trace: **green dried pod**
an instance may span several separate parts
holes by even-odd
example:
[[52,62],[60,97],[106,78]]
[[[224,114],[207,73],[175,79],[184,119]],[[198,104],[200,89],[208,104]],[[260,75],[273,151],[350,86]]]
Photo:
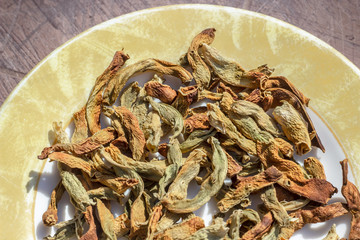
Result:
[[238,176],[243,177],[251,175],[260,173],[261,171],[261,162],[259,159],[255,161],[249,161],[242,165],[242,169]]
[[258,78],[265,78],[266,76],[265,74],[258,72],[248,72],[243,69],[239,64],[231,60],[227,59],[220,55],[216,49],[211,47],[206,44],[202,44],[201,51],[204,57],[204,60],[208,66],[212,69],[213,73],[223,82],[226,84],[238,87],[244,87],[253,89],[259,86]]
[[97,198],[103,200],[112,200],[117,201],[123,197],[124,196],[117,193],[117,192],[112,189],[108,187],[98,187],[100,188],[92,189],[87,191],[88,194],[91,199]]
[[298,155],[302,155],[308,153],[311,149],[311,142],[310,138],[306,124],[301,116],[297,110],[290,104],[286,101],[282,101],[283,105],[275,108],[273,112],[274,117],[277,122],[281,125],[285,135],[295,146],[296,151]]
[[291,219],[283,205],[279,202],[277,198],[276,193],[274,186],[270,185],[272,186],[267,187],[264,192],[265,193],[261,194],[261,198],[264,203],[264,204],[269,211],[273,214],[273,216],[280,226],[285,226],[289,224],[290,224]]
[[271,134],[275,137],[278,137],[282,135],[277,126],[274,120],[260,107],[258,105],[248,101],[242,100],[234,101],[232,96],[228,93],[224,93],[224,96],[220,103],[223,110],[227,112],[230,112],[238,117],[249,117],[255,121],[257,126],[261,129]]
[[301,198],[294,200],[290,201],[286,201],[284,200],[280,202],[286,210],[287,211],[294,211],[302,208],[309,204],[311,201],[309,199],[305,198]]
[[169,148],[167,154],[167,160],[169,164],[166,169],[165,172],[164,176],[159,180],[159,199],[162,199],[163,197],[166,193],[165,188],[175,179],[178,172],[180,168],[183,164],[182,154],[180,149],[180,145],[177,139],[176,138],[171,140],[169,144]]
[[165,197],[162,201],[163,205],[169,210],[176,213],[189,213],[194,211],[198,209],[207,202],[219,191],[226,177],[227,169],[227,158],[225,153],[221,147],[219,141],[213,137],[210,138],[210,143],[212,147],[213,153],[211,160],[213,167],[213,171],[209,177],[202,183],[199,191],[196,196],[192,199],[173,200]]
[[134,104],[141,89],[142,88],[138,86],[138,82],[134,82],[125,88],[121,96],[120,97],[120,106],[126,107],[126,108],[131,110]]
[[146,140],[146,146],[148,150],[152,153],[156,153],[158,150],[158,146],[160,142],[160,140],[163,134],[161,121],[160,116],[156,111],[152,111],[147,115],[148,120],[144,125],[143,129]]
[[203,89],[205,90],[201,90],[198,95],[198,101],[200,101],[206,99],[214,101],[220,101],[222,99],[223,95],[222,93],[218,93],[207,90]]
[[177,137],[178,136],[182,133],[184,127],[184,123],[182,115],[180,114],[178,110],[171,106],[163,103],[158,103],[154,101],[151,97],[146,97],[145,100],[149,102],[155,111],[157,111],[161,118],[166,124],[171,126],[172,128],[173,134],[172,139]]
[[186,70],[182,67],[178,65],[165,61],[157,59],[145,59],[133,64],[129,65],[118,72],[108,83],[103,95],[103,104],[110,106],[115,102],[119,94],[124,86],[127,82],[134,74],[149,71],[153,71],[162,74],[167,75],[171,75],[181,79],[182,83],[189,83],[192,79],[192,75]]
[[256,155],[256,147],[254,142],[246,138],[240,133],[237,130],[235,126],[231,121],[229,118],[227,118],[217,105],[208,103],[210,104],[207,104],[209,121],[210,121],[210,125],[229,138],[235,141],[238,146],[245,151],[251,154]]
[[75,222],[73,221],[67,221],[67,223],[57,229],[56,234],[55,232],[54,236],[49,236],[43,238],[46,240],[63,240],[70,239],[76,235],[76,229]]
[[192,41],[187,53],[187,60],[189,64],[193,70],[193,73],[195,81],[200,88],[203,89],[203,88],[207,89],[209,86],[211,78],[211,74],[209,69],[199,54],[199,48],[200,48],[202,44],[211,44],[213,41],[215,37],[215,31],[217,31],[213,28],[209,28],[204,30],[200,33],[195,36]]
[[306,170],[313,178],[324,179],[326,180],[326,176],[325,173],[324,168],[320,161],[314,157],[310,157],[304,160],[304,167]]
[[69,195],[75,207],[84,212],[86,211],[86,207],[94,204],[96,203],[92,200],[91,200],[85,189],[78,178],[77,178],[75,174],[67,171],[62,171],[60,174],[62,179],[62,183]]
[[205,240],[223,240],[226,235],[229,229],[226,225],[226,224],[222,218],[219,217],[214,219],[212,224],[210,226],[202,228],[189,237],[188,240],[200,240],[198,239]]
[[109,66],[105,70],[102,75],[100,75],[97,79],[86,104],[86,117],[89,129],[92,135],[101,129],[100,122],[101,105],[103,101],[103,91],[108,83],[114,81],[116,77],[116,75],[119,70],[130,57],[122,51],[117,51],[114,56],[112,61]]
[[148,104],[144,99],[146,95],[146,93],[145,89],[138,86],[138,82],[134,82],[128,86],[124,91],[120,98],[120,106],[126,107],[129,110],[135,115],[141,129],[143,129],[143,126],[146,120],[147,120]]
[[170,186],[167,193],[165,198],[173,199],[177,199],[178,200],[186,198],[188,186],[191,180],[192,180],[199,174],[200,168],[200,164],[202,161],[206,161],[206,154],[203,150],[199,149],[194,149],[196,150],[192,151],[174,180]]
[[246,177],[241,177],[237,179],[234,184],[236,188],[231,190],[225,194],[224,198],[219,201],[217,205],[220,211],[224,213],[228,211],[233,207],[241,203],[243,199],[247,198],[251,193],[257,191],[278,181],[282,176],[281,172],[274,167],[270,167],[264,171],[254,176]]
[[[247,227],[253,227],[255,225],[260,222],[260,218],[258,214],[255,210],[251,209],[247,209],[243,210],[239,209],[234,211],[233,212],[227,221],[229,228],[228,234],[231,239],[239,239],[241,236],[240,228],[245,226],[242,225],[247,222]],[[249,225],[251,222],[250,226]]]
[[144,88],[141,88],[139,93],[131,109],[131,111],[136,117],[138,119],[140,128],[143,129],[143,127],[146,121],[147,121],[148,115],[149,104],[146,100],[145,102],[146,92]]
[[326,237],[322,239],[325,240],[338,240],[340,239],[336,232],[336,226],[337,225],[333,224]]
[[175,224],[182,216],[181,214],[172,213],[166,209],[165,210],[163,215],[161,218],[158,223],[156,227],[156,232],[161,232],[169,228]]
[[165,173],[166,166],[162,161],[158,162],[152,161],[148,162],[144,162],[136,161],[122,154],[116,147],[110,146],[105,149],[106,151],[101,150],[101,155],[111,164],[115,166],[119,167],[123,169],[131,169],[135,171],[139,174],[144,178],[149,180],[158,182]]
[[185,153],[193,150],[199,146],[204,142],[210,137],[212,137],[216,134],[216,130],[214,130],[213,128],[209,130],[196,130],[191,133],[185,141],[180,144],[180,148],[182,153]]
[[286,101],[292,105],[301,115],[306,123],[307,127],[309,133],[311,133],[312,140],[311,141],[312,145],[319,148],[325,153],[325,149],[315,129],[311,119],[310,118],[305,108],[305,107],[297,97],[296,95],[295,95],[291,92],[285,89],[279,88],[271,88],[266,90],[270,108],[274,108],[278,106],[282,105],[282,101]]

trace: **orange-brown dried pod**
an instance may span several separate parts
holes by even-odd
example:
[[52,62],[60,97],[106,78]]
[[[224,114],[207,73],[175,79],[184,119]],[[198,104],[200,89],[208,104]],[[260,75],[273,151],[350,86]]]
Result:
[[148,95],[159,99],[163,102],[167,104],[171,104],[175,99],[177,95],[177,92],[169,86],[156,81],[148,81],[144,86],[145,90],[147,94]]

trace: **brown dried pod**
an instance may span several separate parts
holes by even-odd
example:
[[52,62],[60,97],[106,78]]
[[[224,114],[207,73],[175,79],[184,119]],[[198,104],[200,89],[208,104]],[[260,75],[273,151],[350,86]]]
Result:
[[86,108],[84,107],[77,112],[73,114],[73,118],[74,124],[75,125],[74,132],[71,138],[71,142],[74,143],[80,142],[88,137],[88,129],[86,117]]
[[78,157],[62,152],[53,152],[47,157],[51,160],[49,161],[56,161],[64,164],[70,167],[70,168],[74,168],[79,169],[83,171],[89,176],[93,176],[94,172],[94,170],[90,162]]
[[142,160],[145,148],[146,142],[145,137],[143,132],[140,128],[139,123],[135,115],[129,110],[125,107],[114,107],[115,113],[120,119],[121,123],[123,126],[126,132],[129,139],[129,148],[131,149],[133,158],[137,161]]
[[207,113],[197,113],[185,119],[184,124],[185,132],[189,134],[190,133],[191,133],[195,130],[203,130],[210,129],[211,125],[210,127],[209,119]]
[[118,147],[120,148],[118,149],[128,149],[128,141],[125,135],[125,132],[120,120],[120,118],[115,114],[115,110],[113,108],[107,107],[103,107],[103,113],[106,117],[110,118],[111,122],[111,126],[116,130],[117,134],[117,138],[110,143],[114,145]]
[[134,74],[149,71],[153,71],[161,74],[174,76],[180,79],[184,83],[188,83],[192,80],[192,76],[189,72],[179,65],[168,62],[163,60],[155,59],[149,58],[130,65],[120,70],[108,83],[103,95],[103,103],[108,106],[113,105],[119,95],[119,94],[126,83]]
[[177,95],[177,92],[168,85],[165,85],[157,81],[148,81],[144,86],[147,95],[160,99],[163,103],[170,104],[174,101]]
[[93,206],[88,206],[84,215],[86,223],[87,222],[89,226],[89,227],[88,231],[82,236],[81,236],[80,240],[96,240],[98,239],[97,232],[94,215],[93,214]]
[[296,88],[293,83],[292,83],[286,78],[282,76],[272,76],[274,77],[269,77],[268,79],[264,81],[262,85],[262,89],[275,88],[282,88],[287,90],[291,92],[298,97],[301,102],[307,107],[310,100],[309,98],[305,97],[305,95]]
[[215,37],[215,31],[217,31],[213,28],[209,28],[204,30],[195,36],[192,41],[188,50],[187,55],[187,59],[190,65],[193,70],[193,73],[195,81],[200,88],[201,89],[207,89],[209,86],[211,75],[210,71],[205,63],[199,54],[199,49],[202,45],[203,44],[211,44],[213,41]]
[[181,87],[178,91],[176,99],[173,101],[172,106],[179,111],[182,115],[182,116],[186,116],[190,105],[198,100],[198,86],[194,85],[196,86],[193,86]]
[[243,235],[241,238],[241,240],[252,240],[261,239],[261,238],[264,234],[268,232],[271,227],[271,226],[274,221],[274,219],[270,211],[268,213],[264,215],[260,222],[257,224]]
[[136,179],[132,179],[110,175],[103,174],[99,172],[96,172],[94,176],[95,176],[95,180],[94,178],[93,181],[102,183],[104,185],[112,189],[119,194],[123,194],[127,189],[131,188],[137,184],[138,184],[139,181]]
[[265,167],[274,166],[278,168],[283,174],[283,176],[277,183],[284,188],[292,192],[309,199],[323,204],[327,203],[333,194],[337,192],[337,189],[330,183],[323,179],[319,179],[315,178],[311,179],[307,179],[304,174],[305,173],[301,166],[291,160],[284,159],[279,156],[279,148],[273,141],[268,144],[264,144],[258,143],[257,148],[259,157]]
[[218,207],[221,212],[226,212],[235,206],[241,203],[243,199],[245,199],[253,192],[255,192],[276,182],[281,178],[282,174],[276,167],[271,167],[256,175],[248,177],[241,177],[237,176],[233,180],[233,184],[236,189],[232,189],[225,194],[224,198],[220,200],[217,204]]
[[342,165],[343,177],[343,185],[341,191],[347,202],[350,213],[351,212],[352,216],[350,232],[349,236],[349,240],[351,240],[360,239],[360,195],[359,191],[355,185],[348,180],[348,161],[349,160],[345,159],[339,163]]
[[263,91],[259,90],[261,89],[254,89],[251,93],[244,97],[243,99],[247,101],[252,102],[260,106],[264,111],[268,111],[270,109],[273,102],[273,98],[270,93],[267,90]]
[[230,94],[233,99],[233,100],[237,100],[239,99],[235,92],[230,87],[225,85],[224,83],[220,82],[217,88],[217,92],[219,93],[223,93],[226,92]]
[[71,144],[69,143],[61,143],[55,144],[50,147],[48,147],[44,148],[40,155],[37,157],[40,159],[44,159],[48,157],[50,153],[55,152],[62,151],[66,151],[71,152],[77,155],[80,155],[88,153],[97,149],[103,145],[108,143],[115,139],[117,135],[115,130],[111,127],[107,127],[109,128],[101,129],[102,130],[96,132],[93,136],[89,137],[78,143]]
[[152,240],[156,231],[157,224],[161,217],[163,213],[162,214],[162,210],[163,206],[160,204],[153,207],[152,212],[149,218],[147,229],[147,238],[148,240]]
[[227,225],[226,224],[223,219],[224,218],[218,217],[214,219],[213,218],[212,224],[197,231],[187,239],[189,240],[208,239],[224,239],[226,236],[229,228],[225,226]]
[[[281,228],[277,239],[282,239],[287,240],[292,236],[294,232],[304,227],[306,224],[323,222],[337,217],[342,216],[348,213],[348,211],[345,205],[339,202],[338,202],[324,206],[320,206],[314,207],[310,209],[300,209],[292,213],[290,213],[290,217],[297,219],[291,225],[285,226]],[[358,239],[357,237],[352,239]]]
[[130,57],[122,51],[117,51],[114,56],[112,61],[108,67],[104,72],[104,73],[97,78],[94,86],[88,100],[86,104],[86,117],[89,129],[92,135],[101,129],[100,122],[101,105],[103,100],[103,91],[108,83],[115,79],[116,74],[119,70]]
[[228,162],[228,166],[227,177],[231,178],[236,175],[242,170],[242,166],[238,164],[238,162],[229,154],[224,150],[225,153],[227,157]]
[[45,226],[52,226],[56,224],[58,220],[57,209],[57,205],[61,198],[65,190],[61,180],[60,181],[53,190],[50,197],[50,203],[47,210],[43,213],[42,218],[43,222]]
[[200,217],[195,216],[191,218],[178,224],[176,224],[169,228],[163,231],[156,234],[153,239],[156,240],[165,240],[163,239],[172,240],[182,240],[189,239],[189,237],[200,229],[204,228],[205,227],[204,222]]

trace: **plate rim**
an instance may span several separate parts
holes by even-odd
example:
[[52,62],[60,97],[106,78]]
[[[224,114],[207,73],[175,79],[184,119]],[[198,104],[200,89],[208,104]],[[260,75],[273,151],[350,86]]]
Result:
[[[340,52],[324,41],[308,32],[296,26],[277,18],[253,11],[244,9],[226,6],[206,4],[177,4],[175,5],[171,5],[161,6],[139,10],[121,15],[105,21],[91,27],[71,38],[52,51],[34,66],[20,81],[7,97],[0,107],[0,125],[3,120],[1,117],[8,108],[9,104],[16,95],[19,90],[24,86],[35,72],[45,63],[50,59],[69,45],[76,41],[78,41],[92,32],[103,28],[108,25],[112,25],[113,23],[124,22],[129,18],[133,18],[140,15],[154,12],[181,9],[195,9],[224,10],[230,13],[235,12],[242,14],[256,17],[290,29],[307,39],[317,46],[322,48],[326,48],[349,67],[356,75],[360,76],[360,69],[345,56]],[[338,141],[346,156],[347,154],[337,135],[328,124],[326,120],[322,118],[319,114],[311,108],[322,120],[327,126],[331,132]],[[34,191],[34,200],[36,197],[39,177],[38,178]],[[34,220],[33,220],[32,234],[36,240]],[[40,176],[46,163],[45,160],[39,173]],[[35,200],[33,205],[35,207]]]

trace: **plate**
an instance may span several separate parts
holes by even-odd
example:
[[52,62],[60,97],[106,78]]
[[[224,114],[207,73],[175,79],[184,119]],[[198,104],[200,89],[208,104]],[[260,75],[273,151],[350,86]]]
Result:
[[[84,105],[96,78],[110,62],[115,51],[124,48],[131,58],[129,64],[141,59],[153,57],[174,62],[186,51],[193,36],[205,28],[213,27],[217,29],[215,41],[212,45],[225,55],[236,60],[246,69],[266,63],[277,70],[273,74],[287,76],[303,93],[311,99],[310,105],[330,130],[329,137],[339,144],[341,153],[349,158],[354,176],[360,174],[360,126],[358,122],[360,114],[360,100],[358,92],[360,88],[360,70],[340,53],[319,39],[304,31],[284,22],[258,13],[227,7],[204,5],[176,5],[144,10],[124,15],[96,26],[79,35],[58,48],[43,60],[21,81],[2,106],[0,110],[0,162],[1,166],[0,201],[0,219],[1,233],[9,239],[36,239],[35,204],[38,183],[46,174],[40,175],[45,166],[45,162],[36,159],[43,147],[50,144],[51,138],[50,130],[52,122],[61,120],[67,123],[74,112]],[[334,169],[334,178],[342,179],[338,162],[343,159],[321,159],[326,166]]]

